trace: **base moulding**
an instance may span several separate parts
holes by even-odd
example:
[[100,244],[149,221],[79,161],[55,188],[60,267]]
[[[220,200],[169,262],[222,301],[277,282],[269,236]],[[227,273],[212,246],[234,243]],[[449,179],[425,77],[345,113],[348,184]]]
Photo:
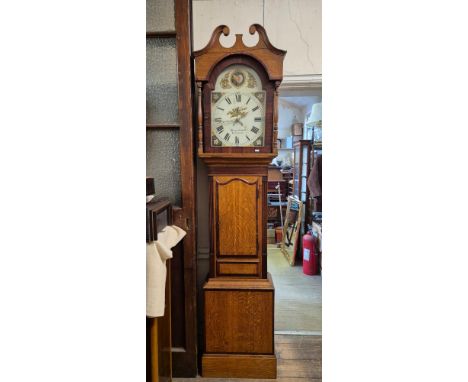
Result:
[[202,377],[236,378],[276,379],[277,373],[277,360],[275,355],[257,355],[235,354],[204,354],[202,357]]

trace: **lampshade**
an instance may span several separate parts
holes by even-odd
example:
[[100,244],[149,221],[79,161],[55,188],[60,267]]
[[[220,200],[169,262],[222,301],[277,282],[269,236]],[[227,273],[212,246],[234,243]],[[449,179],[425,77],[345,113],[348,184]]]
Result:
[[314,122],[322,120],[322,102],[313,104],[311,114],[309,120],[310,122]]

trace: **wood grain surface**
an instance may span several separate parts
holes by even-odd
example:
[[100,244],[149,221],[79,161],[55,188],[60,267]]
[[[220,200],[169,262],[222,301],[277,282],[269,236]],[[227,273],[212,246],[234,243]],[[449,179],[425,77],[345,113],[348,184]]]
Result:
[[251,378],[274,379],[276,378],[277,361],[275,356],[259,355],[231,355],[227,354],[219,355],[215,355],[205,354],[202,359],[202,368],[204,377],[219,377],[242,378]]
[[259,223],[261,223],[261,215],[260,211],[261,207],[259,195],[262,178],[253,176],[217,176],[213,177],[215,184],[216,210],[216,220],[218,224],[218,230],[217,244],[219,256],[257,256],[259,247],[258,238]]
[[[258,33],[259,39],[255,46],[249,47],[244,45],[241,34],[236,34],[236,39],[233,46],[226,48],[221,45],[219,39],[221,34],[228,35],[230,30],[225,24],[216,27],[206,47],[193,53],[196,71],[195,78],[197,85],[199,99],[198,108],[198,131],[199,139],[204,143],[197,146],[200,157],[205,153],[215,153],[219,159],[225,154],[230,153],[238,154],[248,153],[254,156],[264,153],[273,156],[277,155],[276,139],[277,135],[277,90],[283,77],[283,62],[286,51],[278,49],[271,44],[264,28],[258,24],[252,24],[249,29],[250,34]],[[218,75],[227,67],[234,64],[241,64],[250,66],[257,73],[261,80],[263,90],[265,90],[265,130],[264,145],[256,147],[211,147],[211,106],[210,95],[214,88],[214,83]],[[207,164],[211,157],[206,157]]]
[[220,276],[235,275],[256,276],[259,272],[258,268],[258,264],[254,263],[220,263],[219,266],[218,272],[217,272]]
[[[277,358],[277,379],[269,381],[288,382],[322,382],[322,336],[288,335],[275,335],[275,346]],[[194,379],[173,379],[174,382],[260,382],[264,379],[246,379],[241,378],[235,379],[219,377],[217,378],[210,378],[198,377]],[[253,378],[259,377],[249,377]]]
[[234,54],[249,54],[262,63],[265,67],[268,73],[270,80],[282,80],[283,76],[283,62],[286,51],[275,48],[269,40],[265,30],[260,24],[252,24],[249,29],[250,34],[258,33],[259,39],[255,47],[248,47],[244,45],[241,34],[236,34],[236,39],[233,46],[226,48],[221,45],[219,41],[221,34],[228,35],[230,31],[228,26],[224,25],[220,25],[213,31],[211,39],[203,49],[194,52],[196,68],[196,80],[201,81],[206,81],[213,65],[217,63],[227,56]]
[[205,294],[205,353],[240,353],[273,354],[273,292],[257,290],[207,290]]
[[245,279],[233,277],[227,278],[210,278],[204,286],[204,290],[257,290],[274,291],[274,287],[271,276],[268,272],[267,278],[263,279]]
[[[198,136],[204,143],[198,146],[198,154],[208,166],[210,181],[210,279],[204,286],[205,331],[202,362],[205,376],[221,376],[259,378],[276,378],[276,359],[274,352],[273,318],[274,314],[274,287],[266,271],[266,221],[267,167],[276,153],[276,138],[273,145],[275,106],[275,93],[283,76],[282,70],[285,51],[275,48],[270,42],[263,27],[255,23],[248,29],[250,34],[259,33],[258,43],[252,47],[244,46],[241,35],[237,35],[233,47],[225,48],[219,43],[220,34],[229,35],[229,28],[223,25],[216,28],[206,48],[193,53],[196,71],[195,76],[199,96],[202,102],[198,104]],[[228,66],[236,64],[248,65],[256,71],[260,78],[265,95],[265,130],[264,145],[260,147],[211,147],[209,135],[211,131],[210,96],[216,76]],[[255,266],[257,272],[254,279],[249,273],[254,271]],[[236,262],[235,257],[245,260]],[[219,275],[217,271],[223,272],[227,275]]]

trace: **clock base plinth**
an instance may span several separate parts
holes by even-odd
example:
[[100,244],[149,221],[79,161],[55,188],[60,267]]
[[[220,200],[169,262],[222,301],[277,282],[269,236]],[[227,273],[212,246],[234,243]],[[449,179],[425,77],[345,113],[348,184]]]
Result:
[[264,379],[276,379],[277,375],[277,360],[275,355],[232,354],[204,354],[202,357],[202,373],[203,377],[212,378],[241,378]]
[[275,379],[276,375],[276,358],[274,348],[274,288],[270,273],[266,279],[220,277],[209,279],[204,286],[205,314],[205,352],[202,357],[202,377],[209,377]]

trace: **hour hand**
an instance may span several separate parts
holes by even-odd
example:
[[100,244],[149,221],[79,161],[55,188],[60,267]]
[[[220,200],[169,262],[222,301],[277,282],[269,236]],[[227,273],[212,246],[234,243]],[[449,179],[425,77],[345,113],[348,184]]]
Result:
[[242,122],[241,123],[240,118],[243,118],[242,117],[238,118],[233,122],[238,123],[242,126],[244,126]]

